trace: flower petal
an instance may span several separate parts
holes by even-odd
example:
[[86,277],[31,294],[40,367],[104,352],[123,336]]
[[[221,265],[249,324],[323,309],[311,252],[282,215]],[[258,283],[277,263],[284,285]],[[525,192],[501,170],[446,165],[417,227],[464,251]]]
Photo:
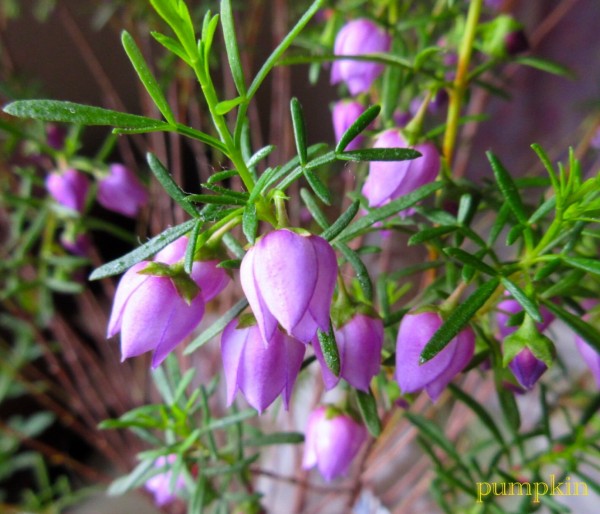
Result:
[[149,262],[143,261],[134,265],[123,275],[118,284],[114,299],[107,330],[107,338],[112,337],[121,330],[121,323],[124,310],[130,298],[144,281],[150,277],[139,273]]
[[223,332],[221,339],[221,352],[224,371],[227,388],[227,405],[230,406],[233,402],[234,398],[239,386],[239,372],[241,364],[243,351],[249,333],[249,329],[236,329],[239,320],[233,319],[227,326]]

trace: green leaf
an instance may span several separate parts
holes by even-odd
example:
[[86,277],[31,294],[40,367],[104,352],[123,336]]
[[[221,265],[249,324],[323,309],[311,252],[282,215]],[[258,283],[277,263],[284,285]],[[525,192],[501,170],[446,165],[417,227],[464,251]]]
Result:
[[174,227],[170,227],[141,246],[121,257],[103,265],[93,271],[88,280],[96,280],[119,274],[127,270],[133,265],[154,255],[170,243],[189,232],[194,226],[196,221],[194,218]]
[[373,287],[367,268],[356,252],[348,247],[346,244],[339,242],[334,244],[335,248],[339,250],[355,271],[357,278],[365,299],[369,302],[373,302]]
[[498,397],[501,409],[506,420],[513,433],[517,432],[520,426],[521,420],[517,402],[516,401],[514,393],[504,388],[502,384],[497,388]]
[[209,327],[206,329],[185,348],[184,355],[188,355],[202,346],[215,337],[224,330],[228,323],[235,319],[248,305],[246,298],[242,298],[230,309],[225,313]]
[[514,59],[514,62],[523,65],[535,68],[545,72],[565,77],[574,78],[575,76],[574,72],[569,68],[549,60],[531,56],[522,56]]
[[236,461],[234,464],[228,465],[206,466],[202,466],[199,471],[202,475],[210,477],[221,475],[230,475],[244,471],[252,464],[257,461],[261,454],[256,454],[251,457]]
[[111,483],[106,492],[110,496],[119,496],[145,483],[150,477],[159,473],[160,472],[159,468],[154,468],[154,461],[149,459],[140,462],[132,472],[125,476],[119,478]]
[[356,394],[357,402],[361,416],[370,434],[376,438],[381,434],[381,422],[378,415],[376,401],[371,391],[367,393],[359,390],[355,390]]
[[251,168],[255,166],[262,160],[272,153],[276,147],[273,145],[267,145],[259,150],[250,157],[246,163],[247,167]]
[[4,107],[4,112],[20,118],[30,118],[48,122],[58,122],[85,125],[102,125],[133,130],[153,131],[158,130],[170,130],[170,125],[162,121],[141,116],[109,110],[103,108],[79,104],[66,101],[44,100],[19,100],[11,103]]
[[301,166],[305,166],[308,161],[306,139],[306,130],[304,118],[301,105],[297,98],[293,97],[291,100],[290,105],[293,128],[295,141],[299,159]]
[[331,241],[345,229],[356,215],[360,207],[360,202],[355,200],[342,214],[332,225],[324,230],[320,235],[328,241]]
[[299,444],[304,442],[304,434],[296,432],[275,432],[277,433],[263,434],[244,441],[244,446],[250,446],[255,447],[271,445],[290,444]]
[[600,275],[600,260],[596,259],[562,256],[562,260],[568,265],[574,268],[580,269],[588,272],[593,274]]
[[172,111],[158,83],[149,68],[142,54],[131,35],[127,31],[123,31],[121,36],[122,44],[133,66],[145,88],[159,110],[169,124],[174,125],[176,122]]
[[340,371],[340,358],[332,326],[328,332],[324,332],[320,330],[317,331],[319,344],[325,361],[330,371],[338,378]]
[[203,220],[198,219],[191,232],[187,246],[184,261],[184,269],[186,273],[191,274],[194,261],[195,253],[197,242],[198,237],[201,229],[203,225]]
[[186,201],[188,202],[209,204],[222,205],[232,205],[245,206],[247,201],[236,196],[223,195],[201,194],[191,194],[186,196]]
[[438,425],[432,421],[420,415],[410,412],[405,412],[405,415],[411,423],[417,427],[421,435],[436,445],[460,463],[460,457],[458,454],[454,444],[448,440]]
[[507,170],[504,167],[497,157],[492,153],[488,151],[486,155],[491,165],[497,182],[501,192],[519,223],[525,226],[527,225],[527,217],[519,191]]
[[246,409],[241,411],[235,412],[223,418],[217,419],[213,419],[207,424],[200,428],[200,435],[202,435],[217,430],[226,428],[232,425],[240,423],[257,415],[257,411],[253,409]]
[[400,161],[416,159],[422,155],[418,151],[408,148],[367,148],[369,149],[364,149],[340,152],[342,153],[336,153],[337,159],[341,160],[358,162],[369,161]]
[[335,148],[335,153],[337,154],[343,152],[350,142],[352,141],[369,126],[379,114],[381,109],[379,105],[373,105],[364,111],[350,126],[343,134]]
[[445,348],[447,344],[465,328],[471,319],[492,295],[498,286],[500,282],[498,278],[494,278],[483,284],[470,295],[464,302],[460,303],[448,317],[442,326],[435,333],[422,351],[420,361],[422,363],[429,361]]
[[[328,221],[326,217],[318,205],[315,199],[309,191],[304,188],[300,188],[300,196],[307,208],[313,218],[320,227],[325,230],[330,226]],[[321,234],[322,238],[324,236]]]
[[192,64],[184,49],[181,45],[177,40],[173,38],[158,32],[152,31],[151,34],[155,39],[158,42],[168,50],[177,56],[189,65],[191,66]]
[[229,100],[225,100],[218,103],[215,108],[215,112],[219,115],[224,115],[228,113],[240,104],[244,102],[245,98],[241,96]]
[[497,271],[490,267],[477,257],[464,251],[464,250],[458,248],[454,248],[444,248],[443,252],[449,256],[456,259],[461,262],[467,265],[472,267],[481,272],[491,276],[495,276],[498,274]]
[[579,317],[567,311],[550,300],[542,299],[542,301],[547,308],[557,317],[563,321],[568,325],[599,353],[600,353],[600,331],[596,328]]
[[240,57],[237,41],[237,36],[231,4],[231,0],[221,0],[220,8],[221,22],[228,60],[234,83],[238,92],[240,97],[244,97],[246,93],[246,88],[243,70]]
[[221,172],[218,172],[212,175],[207,179],[207,184],[211,185],[221,181],[226,180],[233,177],[238,175],[237,170],[226,170]]
[[256,209],[256,205],[253,203],[249,203],[245,206],[242,218],[242,229],[244,234],[246,238],[250,244],[254,244],[256,237],[257,230],[258,226],[258,219]]
[[192,216],[197,218],[199,215],[197,210],[186,200],[187,196],[181,189],[173,179],[172,176],[156,156],[149,152],[146,156],[149,167],[159,182],[172,199],[185,211]]
[[421,230],[409,238],[408,245],[411,246],[423,243],[432,239],[436,239],[442,236],[456,231],[459,228],[455,226],[440,226],[442,227],[437,227]]
[[332,200],[330,191],[328,189],[319,178],[315,173],[308,169],[303,169],[303,174],[311,188],[316,195],[323,203],[327,205],[331,205]]
[[535,302],[528,297],[524,291],[511,281],[503,276],[501,279],[502,284],[513,297],[523,308],[532,319],[539,323],[543,323],[543,319]]
[[346,242],[357,236],[365,230],[373,227],[374,224],[411,207],[418,202],[428,197],[444,185],[440,182],[435,182],[426,185],[408,194],[389,203],[382,207],[371,210],[371,212],[350,225],[337,236],[338,241]]

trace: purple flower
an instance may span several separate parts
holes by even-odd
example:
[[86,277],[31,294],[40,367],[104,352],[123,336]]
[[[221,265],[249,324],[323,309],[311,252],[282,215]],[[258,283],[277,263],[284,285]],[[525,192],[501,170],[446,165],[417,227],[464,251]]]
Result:
[[505,50],[508,55],[513,56],[523,53],[529,50],[530,47],[528,39],[525,32],[521,29],[510,32],[506,35],[504,40]]
[[[339,142],[344,133],[356,120],[365,110],[364,106],[358,102],[344,100],[336,103],[333,108],[332,117],[336,142]],[[360,133],[346,146],[345,150],[351,151],[360,148],[364,140],[364,136]]]
[[295,339],[276,330],[267,346],[263,341],[260,331],[256,325],[237,329],[238,321],[233,319],[224,330],[221,341],[221,350],[227,388],[227,398],[230,406],[238,390],[241,390],[249,404],[261,413],[282,393],[284,405],[287,410],[293,387],[303,362],[306,346]]
[[[387,33],[373,22],[366,19],[358,19],[348,23],[338,32],[334,45],[334,54],[339,55],[346,55],[351,56],[389,52],[391,39]],[[345,82],[351,94],[354,95],[368,91],[375,79],[382,73],[384,65],[374,62],[347,60],[336,60],[332,65],[331,83],[336,84],[340,82]]]
[[242,287],[254,314],[263,339],[267,343],[274,337],[278,322],[291,335],[306,344],[312,340],[318,329],[325,331],[329,330],[329,320],[330,308],[336,280],[337,266],[335,253],[329,243],[320,237],[312,235],[305,236],[286,229],[271,232],[259,240],[246,254],[242,260],[240,274]]
[[[435,181],[440,169],[440,159],[438,151],[431,142],[426,142],[413,147],[423,155],[413,160],[386,162],[377,161],[371,162],[367,179],[361,193],[367,198],[370,207],[379,207],[391,201],[409,193],[428,183]],[[407,143],[397,129],[390,129],[381,133],[374,144],[374,148],[408,147]]]
[[68,169],[63,172],[53,172],[49,174],[46,180],[46,188],[50,194],[57,202],[63,206],[79,212],[83,211],[89,188],[89,182],[84,174],[74,169]]
[[439,314],[432,312],[419,312],[405,315],[401,322],[397,339],[396,356],[396,378],[403,393],[413,393],[425,389],[432,400],[436,401],[445,387],[449,384],[454,377],[466,367],[474,354],[475,336],[470,328],[464,329],[440,352],[430,360],[423,364],[419,364],[421,353],[433,335],[441,326],[443,321]]
[[47,142],[50,147],[56,150],[60,150],[63,148],[66,136],[66,129],[62,126],[51,123],[46,125],[46,130]]
[[529,348],[525,347],[511,361],[508,366],[521,386],[529,391],[534,386],[541,376],[547,369],[547,367],[545,363],[533,355]]
[[154,463],[154,468],[167,468],[167,470],[158,474],[147,480],[144,487],[154,495],[155,504],[160,507],[172,502],[177,499],[176,493],[185,488],[185,482],[183,476],[178,476],[175,482],[173,491],[170,486],[172,476],[172,472],[169,467],[176,459],[175,455],[158,457]]
[[[497,306],[498,311],[495,316],[499,332],[502,339],[516,331],[519,326],[508,326],[509,318],[513,315],[517,314],[523,310],[518,301],[512,298],[508,298],[508,299],[501,301]],[[554,320],[554,316],[546,307],[542,306],[540,309],[540,313],[543,321],[541,323],[537,323],[536,325],[540,333],[544,332],[549,325]]]
[[319,407],[310,414],[305,436],[305,446],[302,467],[308,470],[316,465],[327,482],[347,473],[352,461],[358,453],[361,447],[368,437],[365,427],[348,415],[337,412],[333,408]]
[[[141,273],[150,263],[143,261],[135,265],[124,274],[118,285],[109,322],[107,337],[111,337],[121,331],[121,351],[123,360],[153,350],[152,367],[157,367],[176,346],[192,333],[203,317],[205,304],[219,293],[227,285],[229,278],[223,269],[215,267],[219,261],[198,261],[193,264],[191,279],[200,289],[189,304],[180,295],[175,284],[175,277],[146,275]],[[155,262],[174,264],[184,257],[188,237],[183,237],[170,244],[155,256]]]
[[75,235],[68,234],[63,232],[60,239],[61,244],[66,250],[75,255],[84,257],[88,255],[91,247],[91,242],[88,234],[82,233]]
[[372,317],[362,314],[357,314],[341,327],[335,330],[335,334],[340,360],[340,373],[338,378],[330,371],[325,362],[318,340],[313,341],[313,348],[321,366],[322,376],[327,390],[333,389],[342,377],[355,388],[367,392],[372,378],[379,373],[381,361],[381,352],[383,344],[383,324],[381,319]]
[[147,191],[134,174],[126,167],[120,164],[111,164],[109,167],[109,174],[99,180],[97,198],[99,203],[107,209],[129,217],[135,217],[142,206],[146,204],[148,197]]
[[582,338],[576,334],[575,339],[576,345],[578,350],[586,364],[589,368],[599,388],[600,388],[600,354]]

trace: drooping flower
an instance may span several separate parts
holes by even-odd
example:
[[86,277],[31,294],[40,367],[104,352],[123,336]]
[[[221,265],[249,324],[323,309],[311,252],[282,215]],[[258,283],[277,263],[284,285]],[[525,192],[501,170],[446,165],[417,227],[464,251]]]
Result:
[[600,388],[600,354],[582,338],[578,334],[575,337],[576,346],[584,361],[590,370],[599,388]]
[[[185,339],[199,325],[204,313],[205,303],[212,299],[227,285],[229,278],[223,269],[216,267],[218,260],[194,262],[191,275],[188,279],[181,269],[177,276],[155,276],[142,273],[151,263],[145,260],[135,265],[124,274],[118,285],[109,322],[107,338],[121,331],[121,352],[123,360],[154,350],[151,367],[157,367],[175,347]],[[155,263],[174,264],[183,258],[187,243],[187,237],[181,237],[156,254]],[[199,289],[189,303],[181,296],[176,285],[177,281],[192,281]]]
[[46,188],[50,194],[57,202],[63,206],[78,212],[82,212],[84,208],[89,188],[89,182],[85,175],[77,170],[73,169],[68,169],[61,172],[57,171],[50,173],[46,179]]
[[[379,207],[395,199],[408,194],[422,186],[435,180],[440,170],[440,159],[438,151],[432,143],[426,142],[414,147],[422,156],[412,160],[386,162],[375,161],[370,163],[369,172],[361,193],[367,198],[370,207]],[[390,129],[381,133],[374,144],[374,148],[380,148],[409,147],[398,129]]]
[[508,366],[521,386],[528,390],[532,389],[542,375],[547,369],[546,364],[541,360],[535,357],[529,348],[524,347],[511,361]]
[[158,457],[154,463],[154,468],[161,468],[165,467],[168,469],[156,475],[147,480],[144,486],[147,490],[153,494],[155,503],[159,507],[166,505],[177,499],[177,492],[185,489],[185,482],[183,476],[179,475],[175,481],[173,489],[171,489],[172,471],[168,466],[175,462],[176,457],[173,453],[172,455]]
[[341,413],[334,409],[325,407],[319,407],[310,414],[305,435],[305,444],[302,467],[308,470],[316,465],[327,482],[347,473],[353,460],[368,437],[366,429],[363,425],[354,420],[351,416]]
[[109,167],[109,173],[98,181],[98,189],[97,198],[99,203],[107,209],[129,217],[135,217],[141,207],[146,204],[148,197],[147,191],[135,175],[135,174],[122,164],[111,164]]
[[381,354],[384,333],[382,319],[358,313],[342,326],[334,331],[340,360],[340,372],[338,378],[328,368],[321,350],[318,340],[313,341],[313,347],[317,358],[321,366],[322,376],[327,390],[333,389],[342,377],[355,388],[367,392],[372,378],[379,373],[381,362]]
[[227,388],[227,401],[230,406],[238,390],[242,392],[249,404],[261,413],[281,394],[287,411],[293,387],[301,367],[306,348],[304,344],[278,330],[273,335],[267,347],[264,343],[259,328],[255,325],[237,329],[238,320],[232,320],[223,331],[221,342],[221,350]]
[[[341,100],[343,101],[336,102],[333,108],[332,117],[336,142],[339,142],[344,133],[356,120],[365,110],[364,106],[357,101]],[[351,151],[360,148],[364,140],[364,136],[361,133],[346,146],[345,150]]]
[[262,238],[247,252],[242,261],[240,271],[241,285],[256,318],[263,339],[267,344],[274,335],[278,323],[292,336],[305,343],[310,342],[318,330],[329,331],[329,319],[331,303],[335,285],[337,266],[335,253],[327,241],[316,235],[303,236],[287,229],[282,229],[271,232]]
[[[367,19],[357,19],[346,24],[338,33],[334,45],[334,54],[339,55],[346,55],[350,56],[388,52],[390,48],[391,38],[385,31],[372,21]],[[385,67],[381,63],[352,60],[336,60],[332,65],[331,83],[336,84],[340,82],[345,82],[351,94],[354,95],[368,91],[374,81],[382,72]]]
[[444,389],[458,373],[462,371],[470,361],[474,353],[475,339],[473,331],[469,328],[463,330],[441,351],[434,357],[423,364],[419,364],[421,353],[433,335],[441,327],[443,320],[437,312],[424,311],[405,315],[401,322],[397,339],[396,354],[396,379],[403,393],[413,393],[425,389],[432,400],[436,401]]

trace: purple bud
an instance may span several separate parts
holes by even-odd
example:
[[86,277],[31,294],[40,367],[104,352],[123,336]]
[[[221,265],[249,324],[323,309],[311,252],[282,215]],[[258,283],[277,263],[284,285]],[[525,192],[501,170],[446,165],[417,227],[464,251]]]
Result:
[[348,415],[334,412],[326,407],[319,407],[310,414],[305,437],[305,446],[302,467],[308,470],[316,465],[326,481],[331,481],[339,476],[346,475],[353,460],[368,437],[365,427]]
[[523,348],[509,364],[508,366],[521,386],[528,390],[532,388],[547,369],[546,363],[536,358],[528,348]]
[[397,339],[396,356],[396,379],[403,393],[413,393],[425,389],[432,400],[436,401],[445,387],[451,382],[453,378],[467,366],[474,354],[475,338],[474,334],[470,328],[464,329],[438,354],[424,364],[420,364],[420,356],[423,350],[436,331],[441,327],[443,321],[439,314],[432,312],[419,312],[405,315],[401,322]]
[[[516,331],[519,326],[507,326],[510,317],[522,311],[523,310],[520,304],[513,297],[500,302],[497,306],[498,311],[496,314],[496,319],[500,336],[502,339]],[[543,321],[541,323],[537,323],[536,325],[540,333],[544,332],[546,329],[555,318],[554,316],[546,307],[542,306],[540,309],[540,313]]]
[[[348,101],[344,100],[336,103],[333,108],[332,117],[336,142],[339,142],[344,133],[356,120],[365,110],[364,106],[358,102],[354,101]],[[364,136],[360,133],[346,146],[345,150],[355,150],[361,147],[364,140]]]
[[[426,142],[413,147],[423,155],[413,160],[386,162],[375,161],[370,163],[369,173],[361,193],[367,198],[370,207],[379,207],[395,199],[408,194],[422,186],[435,180],[440,170],[440,159],[438,151],[431,142]],[[398,147],[405,148],[409,146],[397,129],[390,129],[381,133],[374,144],[374,148],[391,148]]]
[[46,128],[47,142],[50,147],[56,150],[61,150],[64,145],[66,134],[66,129],[62,126],[50,123],[45,126]]
[[154,463],[154,468],[162,468],[166,466],[167,470],[158,474],[147,480],[144,487],[154,495],[155,504],[160,507],[170,503],[177,499],[176,493],[185,489],[185,482],[183,476],[178,476],[175,483],[172,491],[170,486],[172,477],[172,471],[168,468],[176,459],[175,455],[165,456],[158,457]]
[[367,392],[372,378],[379,373],[381,362],[381,354],[384,333],[382,320],[362,314],[357,314],[341,327],[335,330],[335,334],[340,360],[340,370],[339,377],[335,376],[326,365],[318,340],[313,341],[313,347],[320,364],[323,378],[327,390],[331,389],[336,386],[340,378],[344,379],[355,388]]
[[[168,276],[153,276],[139,273],[148,266],[149,261],[143,261],[135,265],[124,274],[118,285],[109,322],[107,337],[111,337],[121,331],[121,346],[122,360],[142,354],[149,351],[154,351],[151,367],[156,368],[177,345],[190,335],[202,319],[206,302],[213,298],[227,285],[229,278],[223,269],[216,267],[219,261],[198,261],[193,264],[191,278],[200,289],[189,305],[179,294],[172,278]],[[183,258],[187,242],[187,237],[183,237],[169,245],[156,255],[156,261],[171,265]]]
[[[358,19],[348,23],[338,32],[334,45],[334,54],[339,55],[346,55],[350,56],[389,52],[391,39],[384,30],[368,19]],[[351,94],[354,95],[368,91],[375,79],[382,73],[384,65],[374,62],[347,60],[336,60],[332,65],[331,83],[336,84],[340,82],[345,82]]]
[[146,190],[134,174],[126,167],[120,164],[111,164],[109,167],[109,174],[99,180],[97,198],[99,203],[107,209],[129,217],[135,217],[142,206],[146,204],[148,197]]
[[506,53],[511,56],[514,56],[529,50],[529,43],[526,35],[523,30],[518,30],[510,32],[506,35],[504,41]]
[[306,344],[312,340],[318,329],[325,331],[329,330],[329,318],[337,271],[337,263],[335,253],[329,243],[320,237],[312,235],[305,236],[286,229],[271,232],[259,240],[245,255],[241,264],[240,275],[242,287],[254,314],[264,341],[268,343],[275,333],[278,322],[291,335]]
[[89,182],[86,176],[82,173],[74,169],[68,169],[63,172],[53,172],[49,174],[46,180],[46,188],[50,194],[57,202],[63,206],[79,212],[83,211],[89,188]]
[[268,344],[264,343],[259,328],[255,325],[244,328],[236,328],[238,321],[233,319],[224,330],[221,341],[221,350],[227,388],[227,396],[228,406],[232,403],[237,391],[241,390],[249,404],[261,413],[282,393],[284,405],[287,411],[292,390],[302,364],[306,346],[295,339],[276,330]]
[[88,235],[83,233],[74,236],[63,233],[61,236],[60,241],[61,245],[68,251],[73,254],[79,256],[87,256],[91,247],[91,243],[90,239]]

